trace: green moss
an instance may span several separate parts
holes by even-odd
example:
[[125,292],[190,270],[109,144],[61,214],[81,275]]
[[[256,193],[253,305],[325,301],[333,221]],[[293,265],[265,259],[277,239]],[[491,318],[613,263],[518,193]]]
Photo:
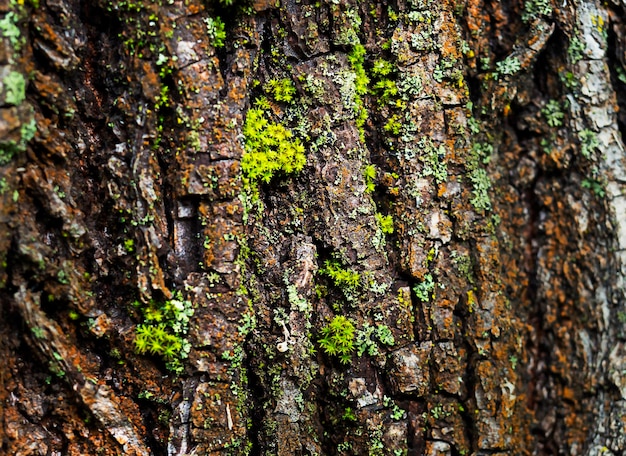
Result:
[[134,239],[127,239],[125,240],[124,241],[124,248],[127,253],[133,253],[135,249]]
[[354,86],[355,84],[355,94],[354,101],[356,108],[356,125],[359,130],[361,141],[365,142],[365,138],[363,126],[368,116],[367,111],[364,106],[362,98],[368,91],[369,78],[368,78],[364,67],[364,63],[366,52],[364,46],[360,44],[356,44],[348,55],[348,60],[355,75]]
[[387,78],[385,78],[375,82],[373,86],[372,90],[378,99],[379,104],[382,105],[386,104],[393,100],[398,95],[399,91],[395,81]]
[[306,162],[303,145],[299,138],[294,138],[292,132],[279,123],[270,122],[263,110],[255,108],[249,111],[244,126],[243,132],[245,139],[245,152],[241,161],[241,167],[244,178],[251,182],[262,182],[269,183],[277,173],[290,174],[301,171]]
[[387,60],[380,58],[375,60],[373,64],[371,69],[371,73],[374,77],[379,78],[387,76],[391,74],[394,70],[394,65]]
[[279,79],[272,79],[267,83],[266,88],[267,92],[269,92],[276,101],[290,103],[294,101],[294,96],[296,93],[296,89],[293,84],[292,80],[287,78]]
[[376,98],[378,100],[378,104],[382,106],[393,102],[399,96],[399,89],[395,80],[395,68],[393,64],[385,59],[379,58],[374,62],[370,71],[373,82],[371,92]]
[[166,361],[166,366],[171,370],[180,374],[183,370],[182,360],[188,357],[191,346],[184,336],[188,333],[189,321],[194,312],[191,302],[183,299],[181,292],[176,292],[172,299],[161,303],[150,301],[147,306],[142,307],[137,301],[134,306],[140,307],[144,316],[144,323],[137,325],[134,343],[136,351],[141,354],[147,353],[160,356]]
[[394,232],[394,228],[393,217],[390,215],[383,215],[379,213],[375,213],[375,217],[382,232],[386,234],[391,234]]
[[354,350],[355,330],[353,323],[344,316],[335,316],[331,322],[321,330],[321,336],[318,341],[324,352],[331,356],[338,356],[341,363],[348,364],[351,359],[351,355]]
[[366,187],[366,193],[372,193],[375,189],[375,184],[377,172],[376,173],[376,168],[372,163],[364,167],[363,173]]
[[399,20],[399,16],[397,12],[394,10],[392,6],[388,6],[387,9],[387,14],[390,22],[395,22]]
[[165,323],[156,325],[150,324],[142,324],[137,326],[135,342],[137,352],[142,353],[150,352],[149,353],[163,356],[167,360],[174,360],[183,347],[182,341],[179,337],[169,332]]
[[215,48],[219,48],[224,46],[226,38],[225,25],[223,21],[218,17],[212,18],[208,17],[204,19],[205,25],[206,23],[207,34],[212,43]]
[[395,136],[399,135],[402,129],[402,120],[401,116],[397,114],[393,114],[387,121],[383,127],[385,131]]
[[361,285],[361,277],[359,273],[348,269],[343,268],[337,260],[326,260],[323,268],[320,268],[318,272],[321,274],[331,278],[333,282],[337,287],[351,291],[355,291]]

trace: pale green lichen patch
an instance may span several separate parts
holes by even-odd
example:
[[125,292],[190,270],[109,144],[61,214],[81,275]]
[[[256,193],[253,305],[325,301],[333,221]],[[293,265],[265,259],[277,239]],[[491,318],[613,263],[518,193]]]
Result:
[[16,106],[24,102],[26,85],[25,79],[21,73],[15,71],[11,71],[4,78],[2,81],[5,103],[11,105]]

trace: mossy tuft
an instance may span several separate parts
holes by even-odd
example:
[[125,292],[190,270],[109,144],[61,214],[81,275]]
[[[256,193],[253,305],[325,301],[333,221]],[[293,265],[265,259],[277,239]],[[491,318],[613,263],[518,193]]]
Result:
[[328,325],[321,330],[321,337],[317,340],[326,354],[333,356],[338,356],[341,363],[346,364],[350,363],[352,353],[354,349],[355,331],[354,325],[349,319],[344,316],[335,316]]
[[241,161],[243,176],[251,182],[260,182],[269,183],[277,173],[290,174],[301,171],[306,163],[306,158],[304,152],[304,147],[300,139],[293,136],[292,132],[282,125],[269,120],[263,110],[255,108],[248,112],[243,131],[245,139],[245,153]]

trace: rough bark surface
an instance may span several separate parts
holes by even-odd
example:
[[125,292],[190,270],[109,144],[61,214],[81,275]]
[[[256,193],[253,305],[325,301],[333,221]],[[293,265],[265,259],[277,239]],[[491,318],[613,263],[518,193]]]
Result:
[[0,5],[0,358],[0,449],[6,455],[384,454],[403,455],[619,455],[626,451],[626,303],[626,167],[622,134],[626,121],[626,3],[590,1],[400,0],[396,2],[258,0],[254,2],[182,0],[1,0]]

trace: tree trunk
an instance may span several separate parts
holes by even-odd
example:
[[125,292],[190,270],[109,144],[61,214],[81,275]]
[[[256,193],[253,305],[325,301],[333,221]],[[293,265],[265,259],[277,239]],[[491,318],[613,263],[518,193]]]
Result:
[[206,454],[299,455],[347,454],[362,455],[618,455],[626,451],[626,302],[626,167],[622,134],[626,96],[626,3],[582,0],[462,1],[401,0],[397,2],[224,0],[1,0],[0,187],[0,355],[0,434],[3,455],[202,455]]

